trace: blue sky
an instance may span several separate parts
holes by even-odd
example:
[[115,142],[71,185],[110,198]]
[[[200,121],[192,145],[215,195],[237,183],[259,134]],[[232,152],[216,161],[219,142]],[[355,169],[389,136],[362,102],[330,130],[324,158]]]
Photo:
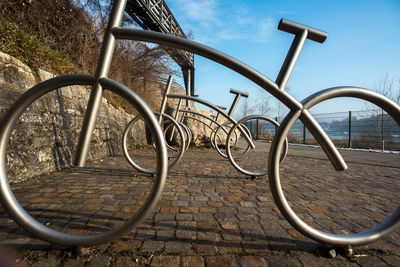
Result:
[[[323,1],[319,0],[307,1],[282,0],[278,1],[268,0],[264,1],[242,0],[225,1],[217,0],[167,0],[166,2],[184,31],[193,33],[194,40],[215,48],[236,58],[251,66],[274,81],[294,36],[277,30],[279,19],[286,18],[328,32],[328,39],[322,44],[311,41],[307,41],[288,83],[289,91],[294,97],[300,100],[317,91],[334,86],[351,85],[373,89],[384,74],[393,79],[400,79],[400,0],[366,0],[362,1],[348,0]],[[263,91],[258,86],[235,73],[210,61],[197,56],[195,60],[196,73],[195,84],[196,93],[202,98],[219,105],[229,106],[234,97],[229,93],[230,87],[247,92],[251,95],[248,101],[249,106],[255,105],[262,97],[271,96]],[[329,112],[365,109],[364,104],[358,102],[341,100],[317,109],[313,112]],[[271,117],[276,115],[276,102],[271,98],[269,102]]]

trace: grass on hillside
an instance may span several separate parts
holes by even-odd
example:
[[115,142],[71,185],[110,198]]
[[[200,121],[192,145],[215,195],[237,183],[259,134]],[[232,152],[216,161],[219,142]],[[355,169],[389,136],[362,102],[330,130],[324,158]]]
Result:
[[39,68],[44,69],[55,74],[73,73],[82,72],[82,69],[73,64],[68,54],[55,48],[51,43],[44,43],[42,39],[40,42],[34,34],[29,34],[20,28],[17,24],[0,14],[0,51],[8,54],[16,58],[30,67],[35,71]]
[[[84,70],[75,64],[66,52],[58,49],[52,44],[41,41],[33,34],[28,34],[15,23],[0,14],[0,51],[16,58],[31,68],[35,72],[40,68],[55,74],[60,75],[68,73],[82,73]],[[107,91],[105,94],[106,99],[115,107],[121,107],[129,113],[134,114],[138,113],[125,100]]]

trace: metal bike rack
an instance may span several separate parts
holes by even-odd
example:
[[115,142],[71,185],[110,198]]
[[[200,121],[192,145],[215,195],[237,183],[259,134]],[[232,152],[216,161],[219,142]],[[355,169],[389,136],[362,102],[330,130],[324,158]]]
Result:
[[[67,75],[54,78],[39,84],[29,90],[10,108],[0,126],[0,199],[7,213],[20,225],[30,233],[50,242],[70,246],[99,244],[118,237],[130,230],[145,218],[155,206],[161,195],[167,175],[167,154],[165,141],[162,130],[152,111],[132,90],[117,82],[106,77],[111,62],[115,39],[133,40],[151,42],[197,54],[222,65],[240,74],[270,93],[291,110],[278,128],[272,143],[268,161],[268,175],[273,198],[281,213],[293,227],[306,236],[322,243],[341,246],[362,245],[375,241],[392,232],[400,226],[400,206],[386,220],[374,227],[363,232],[346,235],[327,233],[314,228],[298,217],[289,205],[281,185],[280,166],[280,156],[290,129],[296,120],[300,120],[315,138],[337,171],[345,170],[348,166],[330,139],[308,110],[314,105],[332,98],[345,97],[359,98],[372,103],[383,109],[400,125],[400,107],[388,98],[374,92],[359,87],[336,87],[320,91],[299,102],[284,90],[302,48],[307,39],[321,43],[325,41],[327,33],[317,29],[287,20],[281,20],[278,29],[295,35],[291,46],[275,82],[243,63],[225,54],[207,46],[183,38],[155,32],[121,28],[120,23],[127,0],[115,0],[102,46],[96,75]],[[6,170],[7,157],[6,152],[10,137],[16,122],[21,115],[34,101],[48,92],[70,85],[93,85],[79,140],[75,164],[80,167],[85,165],[90,142],[102,95],[105,88],[128,100],[146,119],[156,140],[158,162],[155,182],[150,195],[138,213],[120,226],[103,234],[83,236],[68,234],[56,231],[37,221],[24,210],[16,199],[10,187]],[[231,116],[212,104],[198,98],[186,95],[168,94],[168,98],[176,98],[200,103],[216,110],[243,133],[247,140],[251,142],[251,138]]]

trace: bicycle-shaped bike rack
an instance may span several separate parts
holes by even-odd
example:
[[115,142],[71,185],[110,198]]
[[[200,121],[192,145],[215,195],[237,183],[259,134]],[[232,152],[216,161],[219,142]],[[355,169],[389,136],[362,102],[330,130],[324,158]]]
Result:
[[[290,224],[303,234],[314,240],[327,244],[344,246],[349,245],[360,245],[372,242],[394,231],[400,224],[400,206],[380,224],[366,231],[348,235],[327,233],[314,228],[298,217],[290,206],[282,189],[280,170],[280,157],[285,146],[285,141],[290,129],[298,119],[302,121],[326,154],[336,171],[344,171],[347,166],[341,155],[327,135],[308,110],[315,105],[326,100],[341,97],[349,97],[363,99],[376,105],[383,110],[400,125],[400,108],[394,102],[379,94],[362,88],[352,87],[337,87],[320,91],[299,102],[284,90],[302,48],[307,39],[321,43],[325,41],[327,33],[316,29],[283,19],[279,23],[278,29],[296,35],[275,82],[236,59],[204,45],[185,39],[155,32],[123,28],[119,27],[127,0],[117,0],[114,4],[104,39],[96,75],[81,74],[60,76],[46,81],[35,86],[20,97],[8,111],[0,126],[0,167],[1,203],[9,215],[28,232],[46,241],[68,246],[73,246],[99,244],[118,237],[131,230],[147,216],[155,206],[161,195],[167,175],[168,157],[164,134],[155,115],[143,101],[131,90],[125,86],[108,78],[107,75],[114,47],[115,39],[145,41],[188,51],[209,59],[226,67],[242,75],[270,93],[291,110],[278,128],[271,146],[268,161],[269,182],[274,200],[280,211]],[[151,192],[143,202],[141,207],[131,218],[115,228],[97,235],[78,235],[57,231],[40,222],[28,214],[16,199],[8,181],[6,169],[7,161],[6,153],[10,136],[19,117],[36,99],[63,86],[71,85],[91,85],[92,89],[76,152],[75,165],[84,166],[86,161],[95,118],[96,118],[103,90],[109,90],[126,99],[139,111],[153,137],[152,144],[156,147],[157,155],[153,186]],[[232,124],[227,140],[240,128],[243,121],[235,121],[226,117]],[[196,101],[196,97],[186,96],[179,96],[179,98]],[[226,149],[228,157],[233,153],[227,144]],[[217,108],[218,112],[224,115],[223,111]],[[174,94],[167,96],[174,99]]]
[[[190,119],[198,122],[210,129],[210,135],[209,137],[211,144],[221,156],[228,158],[232,164],[238,171],[250,176],[259,176],[267,174],[267,170],[248,170],[238,164],[235,159],[241,158],[251,149],[255,148],[251,133],[245,124],[249,120],[263,120],[271,124],[274,128],[280,126],[277,122],[265,116],[258,115],[248,116],[240,120],[241,123],[237,130],[230,133],[232,127],[238,123],[233,119],[232,115],[241,96],[248,97],[248,94],[240,91],[231,89],[230,91],[235,97],[229,109],[228,113],[224,113],[225,107],[217,106],[196,96],[189,96],[181,94],[169,94],[172,78],[170,75],[161,104],[160,111],[154,113],[159,117],[159,121],[161,125],[165,125],[164,132],[166,135],[167,145],[170,151],[176,151],[178,155],[170,156],[169,167],[173,166],[180,160],[191,141],[192,134],[189,126],[185,125],[184,121]],[[125,157],[134,168],[145,173],[154,173],[156,170],[150,170],[145,168],[138,163],[134,156],[130,155],[128,147],[128,136],[131,131],[135,132],[135,127],[143,116],[137,116],[130,121],[125,130],[122,144]],[[213,118],[197,111],[191,110],[189,107],[181,108],[182,100],[199,103],[210,108],[216,113]],[[177,107],[173,117],[165,113],[165,109],[168,98],[174,99],[178,99]],[[240,150],[239,154],[235,155],[224,153],[221,143],[224,143],[225,147],[230,145],[230,149],[239,149],[239,138],[243,138],[243,146]],[[178,146],[175,149],[167,144],[173,141],[175,133],[179,136]],[[288,145],[286,140],[285,148],[281,160],[285,157]],[[217,121],[220,117],[224,118],[225,122],[221,123]],[[130,146],[136,147],[135,144]]]

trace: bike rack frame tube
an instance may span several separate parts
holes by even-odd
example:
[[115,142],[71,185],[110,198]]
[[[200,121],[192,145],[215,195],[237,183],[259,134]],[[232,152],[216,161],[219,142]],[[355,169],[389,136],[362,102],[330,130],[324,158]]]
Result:
[[332,141],[318,123],[306,109],[303,109],[300,116],[300,119],[317,141],[326,154],[333,165],[336,171],[342,171],[348,169],[347,165],[337,149],[336,148]]
[[[349,235],[345,234],[332,234],[312,227],[308,224],[294,212],[285,196],[285,193],[281,186],[280,167],[278,155],[284,143],[284,139],[288,134],[290,129],[301,116],[302,111],[291,111],[281,123],[271,145],[271,149],[269,155],[268,167],[270,188],[276,204],[283,215],[291,225],[295,227],[298,231],[312,239],[322,243],[339,246],[352,245],[363,245],[377,240],[397,229],[400,225],[400,206],[388,217],[381,223],[367,230]],[[308,110],[320,102],[330,99],[342,97],[352,97],[368,101],[376,105],[384,110],[400,125],[400,108],[397,104],[385,97],[375,92],[361,88],[353,87],[336,87],[320,91],[308,97],[302,101],[305,110]]]
[[209,125],[205,123],[205,122],[198,118],[188,115],[184,115],[185,118],[190,119],[197,121],[201,123],[207,127],[211,130],[213,131],[212,127]]
[[[217,120],[219,116],[219,114],[215,115],[211,115],[210,118],[214,120]],[[211,126],[213,124],[213,120],[212,122],[211,120],[209,125]]]
[[[249,66],[221,52],[207,46],[183,38],[155,32],[121,28],[116,26],[112,31],[116,38],[151,42],[165,45],[195,53],[218,63],[238,73],[257,84],[265,90],[270,93],[285,105],[293,112],[301,112],[304,106],[292,96],[280,88],[289,77],[294,65],[290,62],[294,63],[297,58],[308,33],[306,28],[300,34],[295,37],[293,46],[297,47],[287,56],[287,67],[281,70],[282,81],[280,86],[269,79]],[[331,156],[334,154],[341,157],[336,158],[330,157],[334,166],[343,166],[339,168],[346,168],[340,163],[344,162],[342,158],[335,147],[326,146],[335,151]],[[239,124],[238,128],[245,134],[246,140],[254,149],[254,144]],[[326,135],[321,127],[317,128],[313,127],[315,131],[322,135]],[[195,102],[201,102],[193,97],[183,95],[175,98],[184,98],[188,97]],[[225,116],[235,123],[233,119],[219,109],[215,109]],[[207,103],[208,107],[215,108],[212,104]],[[302,117],[307,120],[306,116]]]
[[[198,98],[180,94],[169,94],[168,97],[173,98],[192,100],[193,102],[197,102],[215,110],[223,116],[229,121],[234,124],[238,123],[230,116],[221,110],[221,109],[207,101]],[[245,131],[241,125],[238,125],[238,129],[239,129],[242,134],[243,132],[244,137],[251,147],[254,150],[255,146],[251,139]]]
[[[226,146],[227,156],[232,165],[240,172],[246,175],[253,176],[259,176],[264,175],[268,173],[268,170],[254,171],[250,171],[243,168],[234,160],[235,158],[232,154],[231,150],[231,146],[229,144],[230,135],[235,131],[237,126],[235,124],[230,130],[229,134],[226,141]],[[237,124],[238,125],[246,124],[245,123],[246,121],[255,120],[253,119],[259,120],[263,120],[268,122],[277,127],[279,127],[279,123],[272,119],[268,117],[261,115],[250,115],[239,120]],[[283,148],[283,153],[280,154],[280,158],[279,162],[282,162],[286,156],[288,151],[288,141],[286,137],[285,142]]]
[[161,116],[159,118],[159,122],[161,125],[163,114],[164,114],[167,102],[167,94],[169,94],[169,93],[173,79],[173,77],[171,74],[168,79],[165,91],[163,97],[160,109],[160,112]]
[[278,75],[275,82],[279,87],[282,90],[284,90],[288,81],[289,78],[294,68],[296,62],[302,49],[307,38],[308,33],[309,32],[305,29],[300,32],[300,33],[296,35],[292,43],[288,53],[286,57]]
[[[217,121],[219,117],[220,114],[218,112],[217,115],[215,117],[215,121]],[[210,123],[210,125],[211,125],[211,124]]]
[[[174,121],[175,120],[181,123],[182,123],[182,122],[178,120],[179,112],[180,107],[182,103],[182,99],[179,99],[178,103],[174,117]],[[175,133],[175,127],[174,129],[173,127],[172,132],[170,136],[169,141],[172,141],[173,137]],[[166,99],[168,98],[168,94],[166,94]],[[183,117],[182,118],[183,120]]]
[[[196,111],[188,110],[181,109],[180,112],[182,112],[184,118],[192,119],[197,121],[203,124],[211,130],[210,139],[211,144],[214,146],[213,143],[212,138],[213,140],[213,134],[217,134],[216,132],[217,127],[218,127],[218,129],[221,128],[225,133],[228,137],[229,132],[223,127],[223,124],[219,123],[217,120],[217,118],[213,119],[213,118]],[[206,124],[206,122],[192,116],[186,115],[184,115],[185,113],[188,114],[192,114],[197,115],[206,119],[210,120],[210,125]],[[218,126],[214,128],[212,126],[214,122],[217,125],[215,126]]]
[[249,66],[238,60],[212,48],[196,42],[179,37],[156,32],[116,27],[111,31],[117,39],[144,41],[161,44],[194,53],[218,63],[240,74],[261,87],[265,90],[270,93],[290,109],[293,110],[300,110],[302,107],[301,103],[285,91],[279,89],[279,86],[264,75],[255,70]]
[[154,208],[161,196],[165,183],[168,169],[167,152],[165,141],[162,130],[149,106],[135,93],[127,87],[117,82],[107,78],[103,78],[97,81],[102,84],[102,87],[124,98],[141,113],[149,124],[150,129],[154,134],[154,139],[157,145],[160,149],[156,149],[158,162],[155,179],[151,190],[141,209],[129,219],[109,230],[100,234],[80,235],[56,231],[35,219],[22,207],[16,199],[8,181],[6,164],[7,158],[6,151],[11,134],[16,122],[27,108],[37,99],[50,92],[53,92],[59,88],[78,85],[87,86],[93,85],[96,81],[94,75],[82,74],[77,74],[73,75],[65,75],[50,79],[35,86],[19,98],[10,108],[0,124],[0,200],[4,208],[9,215],[29,233],[49,242],[61,245],[74,247],[79,246],[86,246],[100,244],[118,238],[132,229],[147,217]]
[[[210,142],[214,148],[216,148],[218,152],[218,148],[213,143],[212,139],[213,139],[212,135],[214,134],[218,136],[216,132],[216,128],[212,128],[211,125],[206,124],[206,122],[198,118],[188,115],[183,115],[184,118],[191,119],[200,123],[201,123],[207,127],[211,130],[210,141]],[[218,129],[220,128],[225,132],[227,136],[229,135],[228,131],[224,128],[222,124],[217,123]],[[205,118],[209,119],[208,117],[202,114]],[[235,165],[232,166],[236,167]],[[201,114],[196,114],[199,115]]]
[[[215,116],[215,119],[213,120],[218,121],[219,115],[221,114],[217,113]],[[226,107],[218,106],[216,107],[218,107],[222,110],[226,110]],[[213,121],[211,121],[210,123],[210,127],[212,125]]]
[[120,26],[123,14],[126,4],[126,0],[120,0],[115,2],[112,9],[101,49],[95,77],[95,82],[93,85],[85,114],[75,155],[75,165],[79,167],[83,167],[85,166],[90,146],[90,143],[94,129],[103,94],[103,89],[99,82],[101,78],[107,77],[110,66],[115,46],[115,38],[112,34],[112,29]]
[[[218,126],[222,127],[222,124],[221,124],[214,119],[210,117],[199,112],[189,110],[185,110],[181,109],[180,112],[184,113],[188,113],[200,116],[211,121],[211,124],[206,124],[206,122],[199,120],[201,119],[196,118],[196,120],[198,120],[202,122],[204,124],[209,128],[213,130],[214,132],[214,129],[212,127],[212,123],[214,123]],[[190,116],[186,115],[183,116],[186,118],[190,118],[194,119],[195,117]],[[227,132],[223,127],[223,131],[227,134],[228,134],[228,130]]]
[[232,116],[233,113],[239,100],[241,96],[241,94],[236,94],[236,95],[228,113],[229,116]]
[[[178,121],[177,119],[178,119],[179,112],[182,101],[182,99],[179,99],[177,107],[175,112],[174,119]],[[169,94],[166,96],[169,97]]]

